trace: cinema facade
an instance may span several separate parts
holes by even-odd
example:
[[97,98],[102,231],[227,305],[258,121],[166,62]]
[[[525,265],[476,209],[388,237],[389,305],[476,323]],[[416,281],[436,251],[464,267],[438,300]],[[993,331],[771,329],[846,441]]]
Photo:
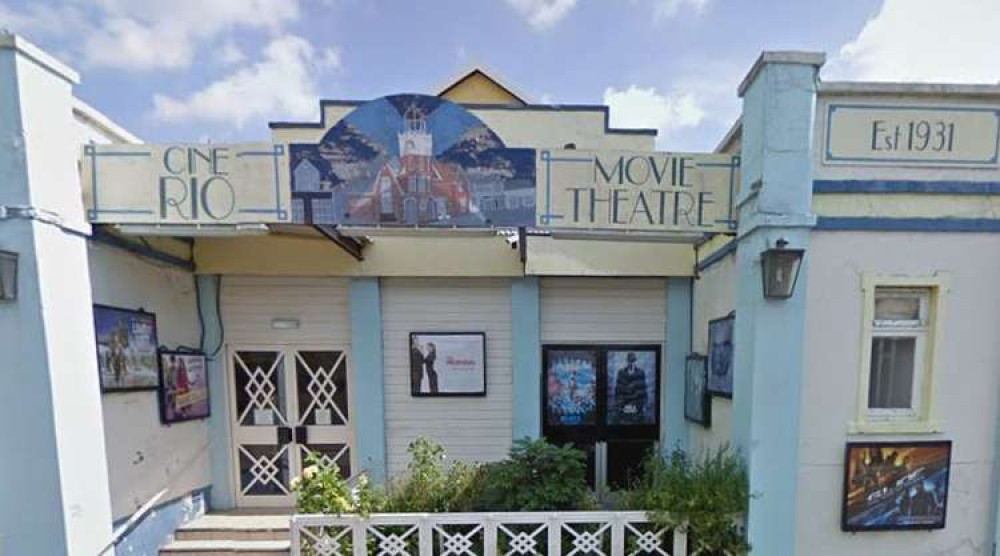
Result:
[[991,554],[997,536],[1000,334],[1000,223],[998,219],[1000,86],[823,82],[820,53],[764,52],[739,85],[743,114],[712,153],[657,153],[654,130],[611,129],[607,106],[534,105],[477,69],[436,94],[392,94],[370,101],[322,101],[315,122],[272,122],[269,144],[145,144],[72,95],[79,75],[18,36],[0,34],[0,176],[0,344],[4,358],[0,410],[5,426],[0,495],[0,554],[96,554],[134,513],[153,498],[155,509],[118,544],[118,554],[154,554],[175,528],[203,512],[291,507],[289,484],[309,452],[380,481],[405,468],[407,443],[420,436],[435,439],[457,460],[502,459],[514,439],[539,436],[575,443],[587,452],[592,485],[611,488],[624,483],[645,452],[680,447],[694,454],[731,442],[747,459],[754,494],[746,529],[756,554]]

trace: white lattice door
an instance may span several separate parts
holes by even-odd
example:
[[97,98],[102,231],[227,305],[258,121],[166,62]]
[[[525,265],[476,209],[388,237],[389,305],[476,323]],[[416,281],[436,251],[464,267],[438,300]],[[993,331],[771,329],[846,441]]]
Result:
[[233,430],[233,455],[237,504],[243,507],[290,507],[295,504],[289,483],[308,464],[311,455],[323,462],[336,464],[347,477],[351,474],[351,448],[352,430],[349,413],[349,369],[346,349],[323,347],[284,346],[278,347],[246,346],[229,349],[230,401]]

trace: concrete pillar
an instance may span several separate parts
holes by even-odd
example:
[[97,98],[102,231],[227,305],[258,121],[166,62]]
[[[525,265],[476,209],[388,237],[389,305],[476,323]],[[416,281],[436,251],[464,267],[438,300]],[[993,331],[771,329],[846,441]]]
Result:
[[[737,259],[737,284],[732,441],[748,459],[751,491],[758,495],[750,503],[748,534],[754,553],[770,556],[792,556],[795,546],[800,397],[802,371],[809,233],[816,220],[811,213],[811,157],[818,71],[824,60],[823,54],[792,52],[764,52],[738,90],[743,98],[742,166]],[[792,299],[770,300],[763,298],[760,253],[781,238],[788,240],[789,247],[808,249]]]
[[232,479],[235,466],[232,455],[229,399],[227,387],[228,355],[224,343],[223,328],[219,307],[219,297],[221,293],[221,277],[217,275],[196,275],[199,296],[198,302],[204,328],[204,347],[208,361],[208,373],[211,415],[207,421],[211,443],[210,451],[212,484],[209,500],[211,508],[216,511],[235,508],[235,496]]
[[686,359],[691,347],[692,321],[692,278],[669,278],[666,287],[666,317],[665,362],[666,366],[661,391],[661,453],[668,454],[677,448],[687,451],[689,447],[689,429],[684,412],[686,372]]
[[386,452],[383,338],[379,278],[350,278],[349,293],[354,404],[355,460],[374,482],[384,482],[387,476]]
[[19,37],[0,30],[0,205],[9,209],[0,218],[0,249],[20,253],[19,298],[14,302],[0,302],[0,414],[2,449],[0,460],[0,555],[95,556],[111,541],[111,511],[86,242],[90,229],[85,221],[76,162],[80,153],[79,136],[72,110],[77,74]]
[[542,404],[541,397],[540,293],[539,279],[535,277],[513,278],[512,285],[512,312],[513,424],[512,436],[514,440],[526,438],[537,438],[541,436]]

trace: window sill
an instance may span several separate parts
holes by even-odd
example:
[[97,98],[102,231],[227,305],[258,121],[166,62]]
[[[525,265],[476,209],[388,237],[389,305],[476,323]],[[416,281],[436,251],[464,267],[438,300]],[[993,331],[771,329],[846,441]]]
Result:
[[865,422],[850,422],[848,429],[849,434],[895,435],[908,434],[931,434],[943,432],[938,422],[934,421],[887,421],[883,422],[873,421],[867,421]]

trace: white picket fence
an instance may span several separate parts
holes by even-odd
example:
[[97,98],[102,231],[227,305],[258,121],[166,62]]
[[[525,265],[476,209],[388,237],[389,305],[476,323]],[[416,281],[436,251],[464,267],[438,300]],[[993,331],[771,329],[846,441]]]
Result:
[[373,514],[365,517],[354,515],[294,515],[291,522],[291,556],[638,556],[642,555],[687,556],[687,535],[682,529],[660,527],[650,522],[644,512],[514,512],[506,513]]

